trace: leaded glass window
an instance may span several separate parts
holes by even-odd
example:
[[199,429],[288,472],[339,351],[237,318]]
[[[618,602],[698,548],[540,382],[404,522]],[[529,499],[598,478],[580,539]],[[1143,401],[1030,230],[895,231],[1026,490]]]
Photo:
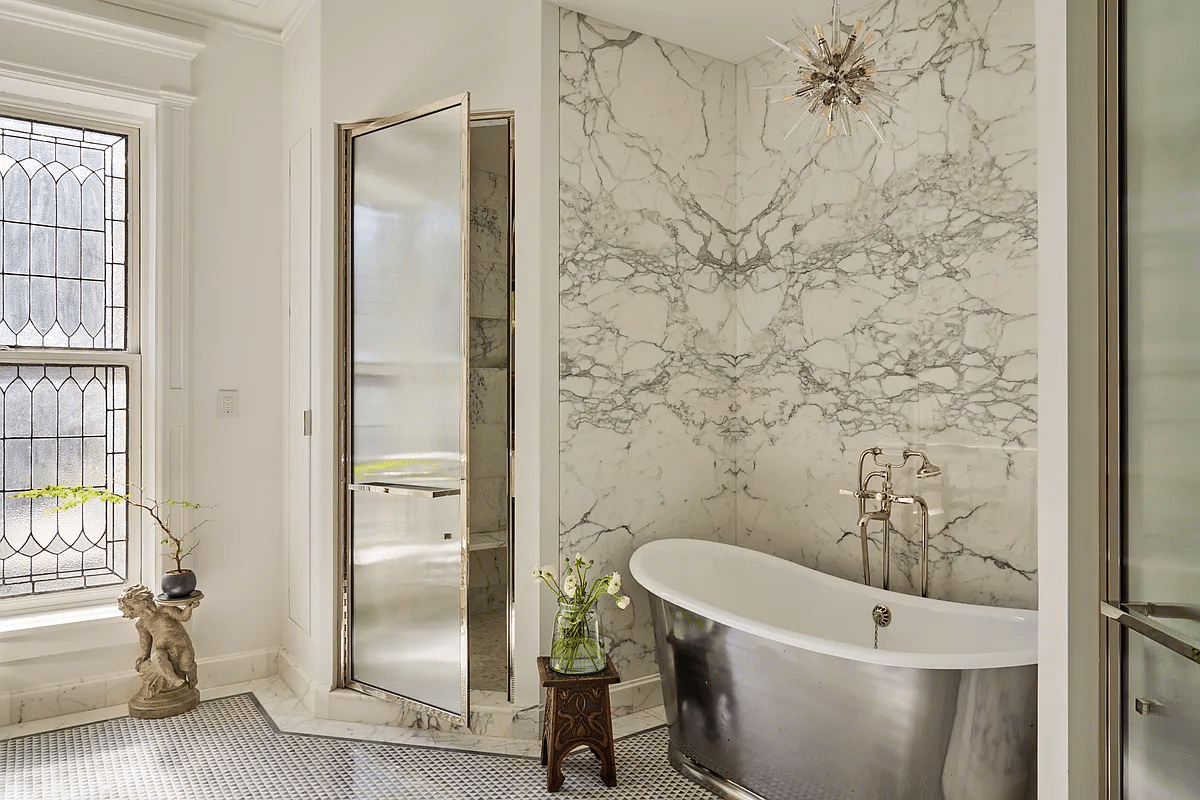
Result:
[[0,116],[0,252],[3,256],[0,265],[0,344],[57,348],[124,349],[125,345],[126,233],[126,136]]
[[127,462],[126,446],[128,370],[125,366],[45,366],[0,364],[0,429],[3,449],[4,515],[0,538],[0,597],[119,583],[126,575],[126,508],[96,501],[65,511],[55,511],[56,500],[13,498],[13,493],[52,484],[104,486],[111,483],[125,485]]
[[106,487],[122,493],[128,491],[130,413],[138,360],[129,347],[127,311],[132,307],[128,279],[130,135],[0,114],[0,351],[0,473],[4,513],[0,533],[0,599],[122,583],[128,576],[128,512],[125,506],[94,501],[66,511],[55,511],[55,501],[15,498],[16,493],[52,484]]

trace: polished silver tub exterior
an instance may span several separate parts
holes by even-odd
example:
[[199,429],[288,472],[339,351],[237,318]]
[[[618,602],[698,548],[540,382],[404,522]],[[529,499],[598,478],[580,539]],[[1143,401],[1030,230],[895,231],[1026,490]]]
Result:
[[[676,595],[673,602],[652,594],[650,598],[670,741],[670,760],[677,770],[728,798],[782,800],[1026,800],[1035,796],[1036,663],[964,669],[888,665],[819,652],[763,634],[763,625],[752,633],[684,606],[692,604]],[[855,585],[854,595],[836,599],[842,607],[867,590],[905,615],[917,614],[894,594]],[[642,585],[649,560],[635,556],[630,570]],[[730,551],[703,551],[728,570]],[[695,553],[670,553],[671,562],[679,564]],[[824,613],[820,607],[797,608],[795,615]],[[955,604],[920,600],[938,605],[937,612]],[[735,548],[702,542],[704,548]]]

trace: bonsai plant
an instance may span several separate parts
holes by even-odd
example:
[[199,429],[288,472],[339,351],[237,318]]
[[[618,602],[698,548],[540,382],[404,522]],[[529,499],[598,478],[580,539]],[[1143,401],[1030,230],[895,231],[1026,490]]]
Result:
[[195,531],[208,520],[202,521],[180,534],[172,529],[169,512],[172,506],[196,510],[202,508],[199,504],[178,500],[166,500],[158,501],[143,495],[143,502],[136,501],[128,494],[120,494],[101,487],[48,485],[42,488],[18,493],[14,497],[27,498],[53,498],[59,501],[54,511],[62,511],[95,500],[116,504],[124,502],[147,513],[161,532],[160,544],[165,545],[167,558],[174,563],[174,568],[166,571],[161,580],[162,591],[168,598],[175,599],[186,597],[195,591],[197,582],[195,572],[182,566],[182,561],[196,549],[198,542],[191,541]]

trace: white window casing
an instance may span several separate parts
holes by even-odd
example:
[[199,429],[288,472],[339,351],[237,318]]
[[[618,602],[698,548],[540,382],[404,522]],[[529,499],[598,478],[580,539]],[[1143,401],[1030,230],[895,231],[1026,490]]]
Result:
[[[189,106],[194,99],[186,95],[80,81],[78,87],[61,74],[35,69],[22,76],[7,66],[0,66],[0,113],[129,134],[127,282],[127,347],[125,351],[56,351],[75,364],[120,364],[129,368],[128,483],[144,487],[146,494],[157,499],[187,498],[188,355],[188,273],[190,250],[188,238],[187,179]],[[55,620],[69,621],[71,608],[86,618],[96,606],[112,606],[120,584],[0,599],[0,630],[43,626],[37,615],[51,613]],[[129,510],[126,584],[156,585],[163,566],[157,535],[141,511]],[[9,363],[45,363],[46,351],[26,352],[18,348],[0,352],[0,360]]]

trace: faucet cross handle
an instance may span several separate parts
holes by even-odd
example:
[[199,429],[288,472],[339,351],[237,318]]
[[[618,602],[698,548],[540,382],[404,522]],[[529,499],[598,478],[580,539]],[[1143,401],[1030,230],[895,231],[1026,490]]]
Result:
[[886,494],[883,492],[874,492],[862,490],[856,491],[840,489],[838,494],[852,496],[861,499],[875,500],[881,503],[885,498]]

